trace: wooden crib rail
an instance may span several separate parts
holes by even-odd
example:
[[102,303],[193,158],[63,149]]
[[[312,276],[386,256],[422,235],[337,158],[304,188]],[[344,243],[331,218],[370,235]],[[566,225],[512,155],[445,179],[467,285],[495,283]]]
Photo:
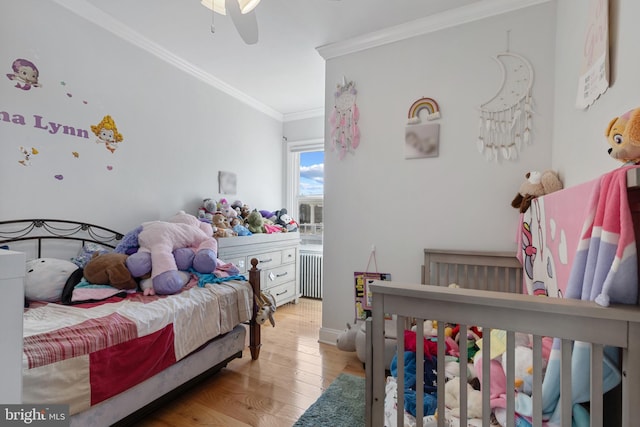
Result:
[[433,249],[425,249],[421,283],[426,284],[445,286],[454,283],[466,289],[479,289],[518,293],[522,293],[522,267],[515,255],[515,251],[511,252],[494,252],[460,251]]
[[[373,315],[370,325],[371,353],[370,358],[371,370],[367,378],[367,400],[371,405],[367,409],[368,426],[383,426],[384,421],[385,376],[384,355],[384,313],[398,315],[397,325],[403,325],[406,318],[438,320],[438,384],[444,384],[444,339],[444,324],[448,322],[460,324],[462,330],[471,325],[482,326],[485,337],[493,328],[507,331],[508,359],[513,360],[515,331],[534,335],[534,361],[533,388],[533,426],[542,426],[542,403],[538,396],[542,395],[541,337],[553,337],[562,339],[561,384],[562,425],[571,425],[571,345],[573,340],[592,343],[591,426],[603,426],[602,401],[602,369],[603,345],[622,348],[622,426],[632,426],[640,417],[640,311],[637,306],[613,306],[605,308],[588,301],[561,299],[478,290],[449,288],[437,286],[374,281],[371,285],[373,296]],[[483,409],[483,425],[489,426],[489,390],[486,386],[482,391]],[[460,387],[461,425],[466,425],[466,388]],[[507,419],[513,422],[514,398],[512,394],[507,396]],[[438,413],[444,413],[444,387],[438,387]],[[483,340],[483,360],[489,360],[490,348],[489,340]],[[507,384],[513,384],[513,366],[510,362],[507,367]],[[398,348],[404,349],[403,332],[398,330]],[[489,378],[489,364],[483,364],[483,379]],[[465,356],[461,355],[460,371],[466,373]],[[423,339],[422,327],[417,327],[418,343]],[[402,409],[400,381],[399,377],[398,407]],[[445,417],[438,417],[438,426],[445,426]],[[417,408],[421,408],[422,396],[419,392]],[[460,351],[466,353],[466,346],[461,346]],[[466,386],[466,377],[459,381]],[[398,371],[402,371],[400,357]],[[403,425],[400,416],[397,425]],[[420,427],[422,418],[416,420]],[[417,378],[421,378],[421,372],[417,372]]]

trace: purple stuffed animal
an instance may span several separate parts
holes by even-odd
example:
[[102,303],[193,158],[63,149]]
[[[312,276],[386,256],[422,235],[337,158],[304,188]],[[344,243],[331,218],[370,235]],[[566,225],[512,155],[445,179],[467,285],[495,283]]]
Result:
[[199,273],[211,273],[217,268],[217,242],[213,237],[213,231],[211,225],[200,221],[194,216],[181,211],[168,221],[155,221],[144,223],[138,237],[139,251],[127,258],[127,266],[133,277],[140,277],[151,272],[152,282],[152,287],[144,289],[145,295],[162,294],[172,294],[178,292],[185,285],[183,276],[177,270],[187,270],[192,267]]

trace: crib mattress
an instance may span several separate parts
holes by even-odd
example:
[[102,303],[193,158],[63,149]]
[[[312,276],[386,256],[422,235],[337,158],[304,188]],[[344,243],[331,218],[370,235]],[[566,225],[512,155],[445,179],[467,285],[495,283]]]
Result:
[[124,391],[151,377],[184,358],[214,338],[230,331],[237,325],[250,319],[253,301],[250,283],[243,281],[230,281],[191,288],[170,296],[145,296],[139,293],[129,295],[125,298],[110,299],[102,303],[71,306],[56,304],[42,304],[26,309],[24,315],[23,388],[23,402],[36,404],[63,403],[70,405],[70,414],[75,414]]

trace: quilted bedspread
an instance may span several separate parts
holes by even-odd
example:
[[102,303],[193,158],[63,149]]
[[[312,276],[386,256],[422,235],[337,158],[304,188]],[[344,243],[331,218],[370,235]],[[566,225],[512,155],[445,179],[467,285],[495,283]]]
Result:
[[139,293],[128,295],[125,299],[113,298],[99,304],[74,305],[45,304],[26,309],[24,314],[23,403],[64,403],[70,405],[70,414],[78,413],[145,380],[193,352],[216,336],[227,333],[240,323],[250,320],[253,301],[250,283],[243,281],[229,281],[189,289],[172,296],[145,296]]

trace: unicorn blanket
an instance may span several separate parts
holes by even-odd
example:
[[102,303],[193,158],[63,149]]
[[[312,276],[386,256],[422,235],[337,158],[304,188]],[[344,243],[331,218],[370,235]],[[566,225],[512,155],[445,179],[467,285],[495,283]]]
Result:
[[[529,210],[523,215],[519,234],[520,248],[518,256],[523,264],[525,272],[525,284],[529,293],[594,301],[599,305],[607,306],[611,303],[636,304],[638,299],[637,258],[633,224],[627,197],[626,174],[629,167],[622,167],[606,174],[595,180],[579,186],[563,190],[534,200]],[[578,404],[589,400],[590,368],[590,344],[575,341],[572,354],[572,398],[574,405],[574,424],[588,426],[588,417],[581,412]],[[559,425],[560,369],[560,340],[555,338],[543,383],[543,411],[550,426]],[[603,387],[606,392],[620,382],[620,373],[616,363],[618,349],[606,348],[604,358]]]

